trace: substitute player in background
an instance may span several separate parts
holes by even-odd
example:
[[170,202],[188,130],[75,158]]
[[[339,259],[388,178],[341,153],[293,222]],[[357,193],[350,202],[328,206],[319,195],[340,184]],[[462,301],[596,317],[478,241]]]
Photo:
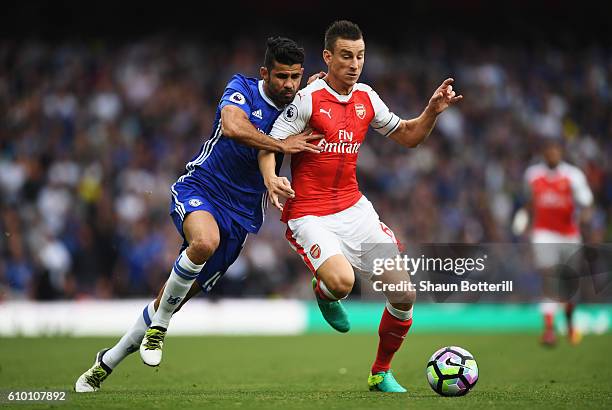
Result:
[[[389,110],[378,95],[369,86],[357,82],[364,64],[365,45],[361,31],[357,25],[348,21],[336,21],[326,31],[323,55],[328,71],[324,78],[316,80],[300,92],[275,123],[270,135],[282,139],[309,128],[325,136],[317,142],[322,153],[302,152],[291,157],[292,185],[296,195],[287,201],[283,208],[274,189],[269,190],[273,204],[282,210],[282,219],[287,225],[286,238],[314,274],[313,286],[320,309],[324,317],[333,328],[346,333],[350,328],[348,317],[340,301],[350,293],[355,280],[354,269],[372,276],[374,259],[380,257],[392,258],[400,254],[394,234],[379,218],[371,203],[359,191],[356,176],[356,164],[360,147],[370,126],[383,136],[407,147],[416,147],[429,135],[439,114],[463,96],[456,96],[451,85],[453,79],[446,79],[434,93],[423,113],[415,119],[403,120]],[[387,392],[403,392],[407,391],[394,379],[389,366],[392,358],[402,343],[412,323],[412,308],[415,298],[415,291],[384,292],[388,300],[380,322],[378,351],[368,381],[370,389]],[[261,152],[260,163],[265,182],[276,179],[274,154]],[[388,284],[395,284],[410,280],[408,273],[399,270],[386,272],[376,279]]]
[[581,207],[583,221],[589,218],[593,197],[584,173],[577,167],[562,161],[563,152],[560,139],[546,138],[543,142],[543,162],[530,166],[525,172],[525,184],[529,202],[525,209],[519,210],[515,216],[513,229],[515,234],[521,234],[526,229],[531,213],[532,225],[531,239],[536,267],[542,274],[544,300],[541,305],[545,327],[541,340],[543,344],[552,346],[557,342],[554,327],[554,318],[559,302],[564,302],[567,322],[567,333],[571,344],[577,344],[580,340],[580,335],[573,325],[573,313],[575,309],[575,303],[569,300],[563,300],[559,279],[564,269],[580,269],[580,251],[582,240],[576,216]]
[[315,136],[297,135],[282,143],[266,135],[286,104],[292,101],[299,87],[303,72],[304,52],[294,41],[286,38],[268,38],[264,65],[260,70],[262,81],[236,74],[227,85],[218,107],[211,137],[204,143],[199,152],[186,166],[187,171],[171,188],[171,217],[184,242],[169,278],[156,299],[147,305],[134,324],[114,347],[98,352],[94,365],[78,378],[75,387],[76,392],[95,392],[111,372],[127,355],[139,349],[144,363],[150,366],[158,366],[161,360],[163,343],[171,316],[190,298],[202,290],[209,291],[239,255],[249,233],[257,233],[263,222],[267,200],[266,191],[257,161],[258,149],[266,149],[277,153],[318,152],[319,148],[307,142]]

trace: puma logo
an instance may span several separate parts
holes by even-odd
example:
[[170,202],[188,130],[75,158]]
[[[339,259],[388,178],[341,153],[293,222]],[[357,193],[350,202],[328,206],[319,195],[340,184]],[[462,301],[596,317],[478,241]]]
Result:
[[327,111],[322,108],[320,108],[320,112],[325,113],[329,118],[330,120],[331,118],[331,109],[330,107]]

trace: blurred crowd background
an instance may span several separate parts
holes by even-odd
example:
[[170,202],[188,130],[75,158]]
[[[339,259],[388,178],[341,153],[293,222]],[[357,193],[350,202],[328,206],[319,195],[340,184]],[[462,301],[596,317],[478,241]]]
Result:
[[[265,36],[235,35],[228,41],[159,34],[130,39],[71,39],[11,38],[0,40],[0,299],[110,298],[154,295],[167,277],[181,242],[169,217],[169,188],[210,133],[216,107],[227,80],[236,72],[256,77],[263,58]],[[385,222],[404,243],[515,243],[526,239],[513,237],[510,227],[513,215],[522,199],[524,169],[537,158],[541,138],[554,137],[564,140],[568,160],[583,169],[596,198],[593,217],[585,232],[585,241],[596,243],[612,241],[612,47],[604,42],[506,41],[501,44],[476,35],[427,33],[401,41],[386,42],[379,36],[371,36],[360,20],[365,32],[367,48],[365,69],[360,81],[371,84],[391,109],[405,119],[419,115],[438,83],[452,75],[465,100],[440,116],[435,130],[425,144],[414,150],[404,149],[372,132],[361,148],[358,171],[359,184]],[[275,209],[269,208],[264,226],[257,236],[250,235],[245,251],[213,292],[219,296],[308,297],[310,273],[284,240],[284,228]],[[306,50],[306,76],[322,69],[322,33],[296,36]],[[292,35],[291,31],[276,32],[271,28],[266,33]],[[283,172],[288,175],[287,158]]]

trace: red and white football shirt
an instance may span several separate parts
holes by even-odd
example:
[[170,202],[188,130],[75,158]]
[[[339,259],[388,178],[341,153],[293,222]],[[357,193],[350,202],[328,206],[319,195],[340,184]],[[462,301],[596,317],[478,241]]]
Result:
[[576,205],[583,206],[590,206],[593,201],[593,196],[583,172],[578,168],[562,161],[556,168],[552,169],[543,163],[530,166],[527,170],[525,176],[528,190],[532,199],[533,209],[533,231],[549,231],[566,236],[579,236],[579,229],[574,217]]
[[355,204],[361,197],[356,178],[356,166],[359,149],[365,138],[369,125],[386,137],[398,128],[401,119],[391,112],[372,88],[364,84],[356,83],[349,95],[341,95],[336,92],[322,79],[318,79],[298,92],[294,100],[276,121],[270,134],[273,138],[282,139],[301,132],[309,126],[315,134],[323,134],[324,138],[310,142],[324,148],[322,153],[301,152],[292,156],[291,161],[292,185],[296,197],[287,201],[281,218],[284,222],[307,215],[323,216],[333,214],[344,210]]

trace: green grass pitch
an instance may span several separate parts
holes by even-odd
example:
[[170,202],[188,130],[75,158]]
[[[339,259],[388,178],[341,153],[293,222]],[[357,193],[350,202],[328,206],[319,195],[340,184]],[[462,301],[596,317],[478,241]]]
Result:
[[[101,409],[105,408],[160,409],[216,408],[239,409],[409,409],[443,409],[506,408],[510,409],[589,408],[612,408],[612,335],[585,337],[581,345],[572,348],[564,339],[555,349],[541,349],[534,334],[409,334],[402,349],[396,356],[393,366],[397,379],[410,390],[407,394],[395,395],[372,393],[367,390],[366,380],[377,342],[376,334],[316,334],[290,337],[167,337],[162,365],[157,369],[145,367],[136,353],[126,359],[105,382],[101,391],[93,394],[77,394],[72,392],[75,379],[90,366],[96,350],[114,343],[115,338],[0,338],[0,390],[4,396],[10,390],[68,391],[67,402],[7,404],[0,399],[0,408],[58,408]],[[429,356],[439,347],[452,344],[464,347],[474,354],[480,368],[480,379],[474,390],[465,397],[447,398],[437,396],[426,383],[425,368]]]

